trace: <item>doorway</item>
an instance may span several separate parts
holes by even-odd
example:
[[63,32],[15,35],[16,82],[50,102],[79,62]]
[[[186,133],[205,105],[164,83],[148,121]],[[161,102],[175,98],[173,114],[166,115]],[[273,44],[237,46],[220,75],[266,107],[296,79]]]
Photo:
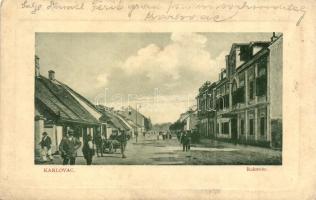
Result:
[[233,142],[237,142],[238,137],[237,122],[237,117],[236,119],[235,117],[231,119],[231,138]]

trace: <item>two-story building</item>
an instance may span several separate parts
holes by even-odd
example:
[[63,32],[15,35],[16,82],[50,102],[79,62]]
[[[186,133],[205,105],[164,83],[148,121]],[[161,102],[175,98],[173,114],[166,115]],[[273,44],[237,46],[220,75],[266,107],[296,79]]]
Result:
[[[228,140],[237,143],[243,143],[274,147],[278,148],[282,147],[282,72],[283,64],[282,59],[283,35],[276,36],[274,33],[270,41],[259,41],[247,43],[233,43],[229,55],[226,56],[226,66],[219,75],[219,79],[214,85],[213,102],[215,102],[215,110],[216,116],[212,118],[216,120],[216,132],[215,137],[219,139]],[[212,110],[212,107],[208,107],[204,100],[211,101],[206,98],[209,91],[202,86],[203,90],[201,87],[197,99],[199,111],[199,125],[202,135],[209,136],[206,126],[207,122],[207,118],[203,116],[207,109]]]
[[123,110],[118,111],[118,114],[129,120],[134,124],[136,125],[136,127],[135,131],[139,132],[137,133],[142,133],[151,129],[152,126],[151,121],[150,119],[145,116],[141,113],[140,114],[139,110],[137,106],[135,109],[130,106],[127,107],[122,109]]
[[[219,128],[218,138],[228,138],[235,142],[277,147],[281,146],[281,136],[282,103],[281,99],[282,93],[282,34],[277,38],[274,34],[270,42],[252,42],[248,44],[233,44],[230,53],[226,58],[227,81],[224,100],[228,99],[227,107],[221,112],[217,111],[217,120]],[[222,93],[224,89],[216,89]],[[272,124],[277,127],[272,129]],[[216,100],[220,102],[220,97]]]

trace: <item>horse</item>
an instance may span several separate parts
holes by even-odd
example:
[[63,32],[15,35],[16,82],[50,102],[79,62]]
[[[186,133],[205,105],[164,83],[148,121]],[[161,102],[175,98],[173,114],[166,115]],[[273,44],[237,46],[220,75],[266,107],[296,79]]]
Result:
[[110,139],[107,139],[103,141],[103,151],[106,151],[107,148],[109,153],[111,153],[113,152],[113,149],[115,153],[117,149],[120,149],[120,145],[121,145],[119,141],[115,139],[114,140]]

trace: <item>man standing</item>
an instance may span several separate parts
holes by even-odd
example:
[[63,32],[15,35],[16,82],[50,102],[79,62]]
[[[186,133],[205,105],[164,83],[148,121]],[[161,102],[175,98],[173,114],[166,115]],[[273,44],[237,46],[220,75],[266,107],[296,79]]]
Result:
[[188,130],[187,133],[187,145],[186,143],[187,148],[186,146],[187,151],[190,150],[192,138],[191,139],[192,135],[190,130]]
[[183,151],[187,151],[190,150],[190,146],[191,140],[189,133],[189,132],[184,131],[181,137],[181,143],[183,146]]
[[136,130],[134,134],[135,134],[136,144],[138,141],[138,130]]
[[89,134],[85,140],[84,143],[82,150],[85,160],[86,158],[87,165],[91,165],[92,163],[92,159],[95,153],[93,146],[93,141],[92,141],[93,139],[91,135]]
[[96,145],[96,149],[97,157],[99,157],[99,152],[101,153],[101,157],[103,157],[103,144],[104,138],[103,140],[102,136],[100,132],[98,133],[97,134],[95,141]]
[[126,158],[125,152],[127,143],[127,136],[125,131],[120,129],[119,131],[120,131],[119,139],[121,150],[122,158]]
[[41,151],[42,161],[46,162],[47,160],[47,156],[52,162],[53,158],[51,154],[51,139],[48,135],[47,132],[43,132],[42,137],[43,135],[41,142],[39,143],[41,146]]
[[68,132],[68,136],[64,137],[61,142],[59,148],[61,155],[63,159],[63,165],[67,165],[69,162],[70,160],[70,165],[74,165],[77,154],[77,150],[80,148],[81,144],[81,143],[78,139],[73,136],[74,135],[74,131],[70,129]]

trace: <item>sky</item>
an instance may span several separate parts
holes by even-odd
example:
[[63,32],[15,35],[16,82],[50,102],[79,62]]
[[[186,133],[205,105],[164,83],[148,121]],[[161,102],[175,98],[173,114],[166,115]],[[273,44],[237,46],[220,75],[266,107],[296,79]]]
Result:
[[40,60],[40,74],[47,77],[49,70],[54,70],[56,79],[65,83],[95,104],[101,104],[118,109],[128,106],[137,107],[145,115],[151,118],[153,123],[173,122],[177,120],[180,114],[196,104],[195,98],[198,92],[198,88],[206,81],[214,82],[218,80],[218,74],[225,65],[225,56],[230,50],[232,43],[237,43],[255,41],[269,41],[272,33],[186,33],[176,32],[172,33],[36,33],[35,48]]

